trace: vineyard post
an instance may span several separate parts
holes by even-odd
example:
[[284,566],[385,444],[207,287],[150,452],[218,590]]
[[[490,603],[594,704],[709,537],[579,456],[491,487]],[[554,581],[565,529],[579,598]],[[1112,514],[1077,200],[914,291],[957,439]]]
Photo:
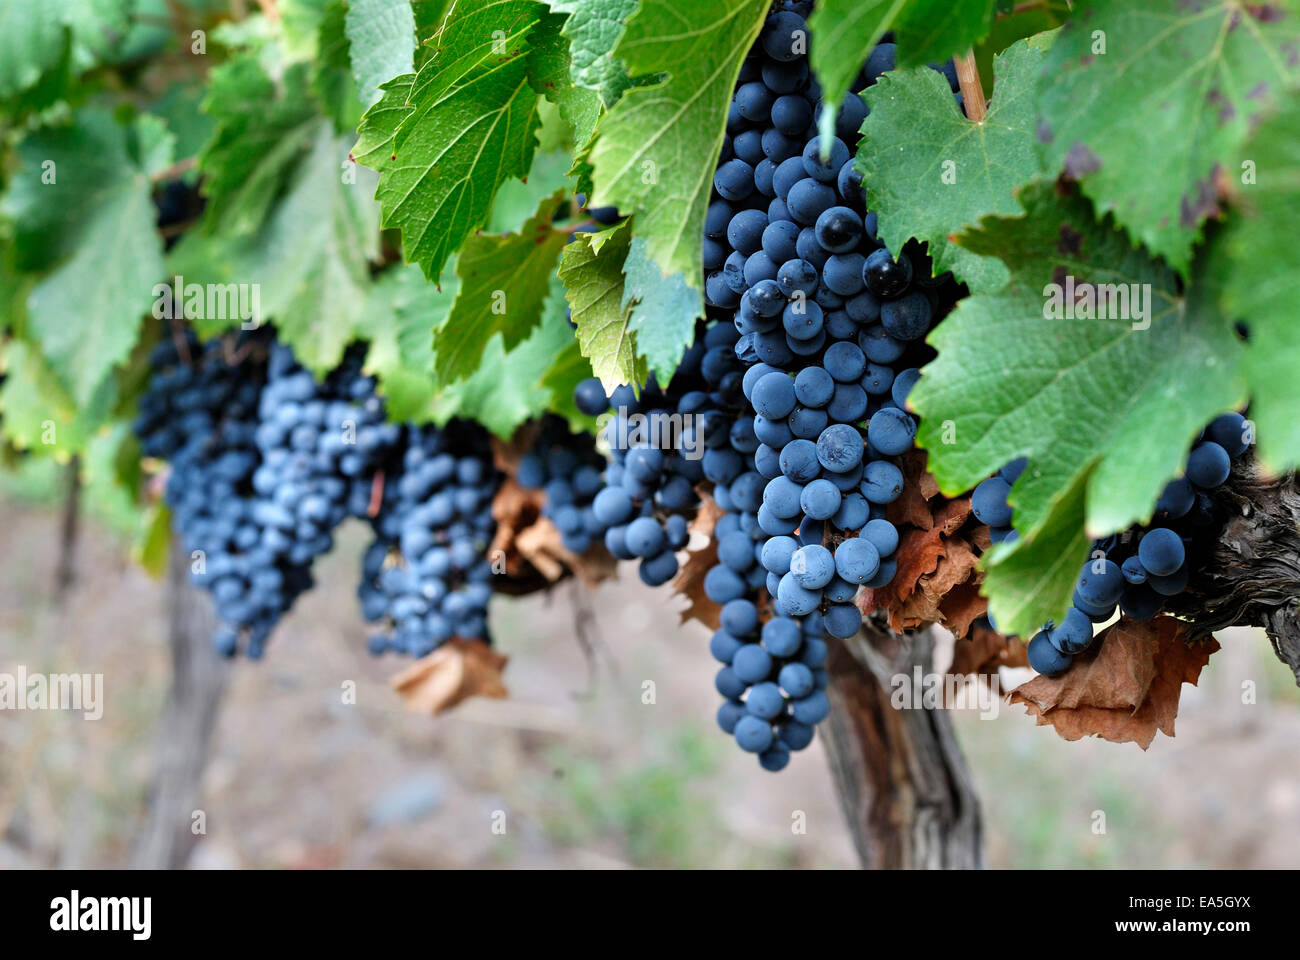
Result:
[[189,581],[189,556],[174,538],[170,548],[166,585],[168,609],[168,635],[172,670],[168,699],[160,729],[157,764],[146,818],[136,839],[130,866],[141,869],[163,869],[184,867],[197,840],[193,817],[198,810],[201,782],[231,666],[214,651],[211,640],[216,621],[209,596]]

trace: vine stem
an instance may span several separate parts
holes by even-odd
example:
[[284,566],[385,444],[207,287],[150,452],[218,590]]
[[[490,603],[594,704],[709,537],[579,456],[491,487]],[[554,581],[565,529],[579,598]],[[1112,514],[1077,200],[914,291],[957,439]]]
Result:
[[197,163],[197,156],[189,156],[153,174],[149,178],[151,184],[156,184],[172,180],[194,168]]
[[987,111],[986,102],[973,51],[969,49],[964,53],[953,58],[963,99],[964,107],[968,119],[976,123],[982,123]]
[[381,509],[385,484],[385,470],[381,469],[376,472],[372,481],[371,496],[367,508],[367,516],[371,518],[376,517]]

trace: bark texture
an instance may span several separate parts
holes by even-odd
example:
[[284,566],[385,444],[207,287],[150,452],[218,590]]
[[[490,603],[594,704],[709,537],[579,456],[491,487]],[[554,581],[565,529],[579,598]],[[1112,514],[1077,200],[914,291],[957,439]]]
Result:
[[188,557],[175,540],[170,551],[167,583],[169,638],[172,661],[172,681],[158,744],[158,763],[147,816],[132,853],[131,867],[145,869],[171,869],[184,867],[198,838],[192,831],[193,813],[198,809],[200,785],[231,666],[214,651],[211,640],[215,622],[210,596],[188,582]]
[[901,674],[910,678],[918,665],[925,674],[933,671],[935,639],[932,629],[909,635],[898,635],[870,619],[854,638],[832,643],[828,664],[831,713],[820,729],[827,748],[841,804],[864,868],[962,869],[984,867],[981,809],[978,799],[953,729],[950,714],[944,709],[897,709],[891,704],[892,678]]
[[1235,461],[1229,481],[1214,494],[1226,520],[1208,559],[1193,574],[1187,590],[1168,604],[1168,611],[1192,622],[1197,637],[1234,625],[1260,626],[1266,630],[1276,656],[1291,669],[1300,686],[1300,617],[1296,616],[1300,598],[1300,485],[1294,472],[1273,479],[1260,474],[1252,454]]

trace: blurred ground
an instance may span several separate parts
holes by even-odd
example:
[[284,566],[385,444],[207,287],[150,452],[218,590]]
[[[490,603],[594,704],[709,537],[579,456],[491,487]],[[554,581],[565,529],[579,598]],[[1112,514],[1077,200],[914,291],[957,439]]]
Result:
[[[320,583],[281,625],[263,662],[237,664],[221,717],[202,793],[208,828],[191,862],[195,867],[850,867],[856,860],[833,793],[826,759],[816,744],[779,775],[767,774],[717,732],[707,633],[697,626],[676,627],[676,599],[626,577],[592,595],[597,659],[594,677],[577,641],[571,584],[546,597],[494,600],[492,619],[499,647],[512,658],[505,674],[511,699],[470,701],[442,719],[404,713],[385,680],[403,664],[368,657],[353,593],[364,530],[353,524],[318,570]],[[1066,743],[1004,704],[995,720],[959,714],[957,726],[984,803],[989,865],[1000,867],[1294,867],[1300,863],[1299,695],[1261,635],[1231,631],[1195,689],[1185,686],[1177,740],[1158,737],[1149,751],[1097,741]],[[161,587],[130,562],[122,540],[88,523],[78,555],[79,582],[60,609],[51,600],[58,523],[51,509],[0,501],[0,670],[104,672],[106,713],[97,723],[69,714],[0,711],[0,866],[123,866],[143,814],[168,673]],[[807,834],[790,831],[795,809],[807,814]],[[357,705],[343,703],[347,681],[357,683]],[[1254,683],[1257,703],[1243,704],[1243,683]],[[654,682],[654,703],[643,703],[646,682]]]

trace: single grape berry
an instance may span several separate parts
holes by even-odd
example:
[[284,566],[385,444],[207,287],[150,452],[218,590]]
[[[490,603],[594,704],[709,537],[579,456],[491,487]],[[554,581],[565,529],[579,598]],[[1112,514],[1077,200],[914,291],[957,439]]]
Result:
[[863,234],[862,219],[851,209],[844,206],[835,206],[827,209],[819,215],[814,228],[817,241],[827,251],[837,254],[849,252],[855,249]]
[[864,264],[862,279],[868,289],[877,296],[883,298],[895,297],[902,293],[913,280],[913,271],[911,263],[906,255],[900,255],[899,260],[894,260],[887,249],[881,247],[868,255]]
[[1185,557],[1185,550],[1182,540],[1174,530],[1162,527],[1156,527],[1146,532],[1140,541],[1138,555],[1143,566],[1150,576],[1168,576],[1174,574],[1183,564]]
[[598,416],[609,411],[609,401],[600,380],[596,378],[590,378],[579,383],[574,392],[574,403],[581,412],[589,416]]

